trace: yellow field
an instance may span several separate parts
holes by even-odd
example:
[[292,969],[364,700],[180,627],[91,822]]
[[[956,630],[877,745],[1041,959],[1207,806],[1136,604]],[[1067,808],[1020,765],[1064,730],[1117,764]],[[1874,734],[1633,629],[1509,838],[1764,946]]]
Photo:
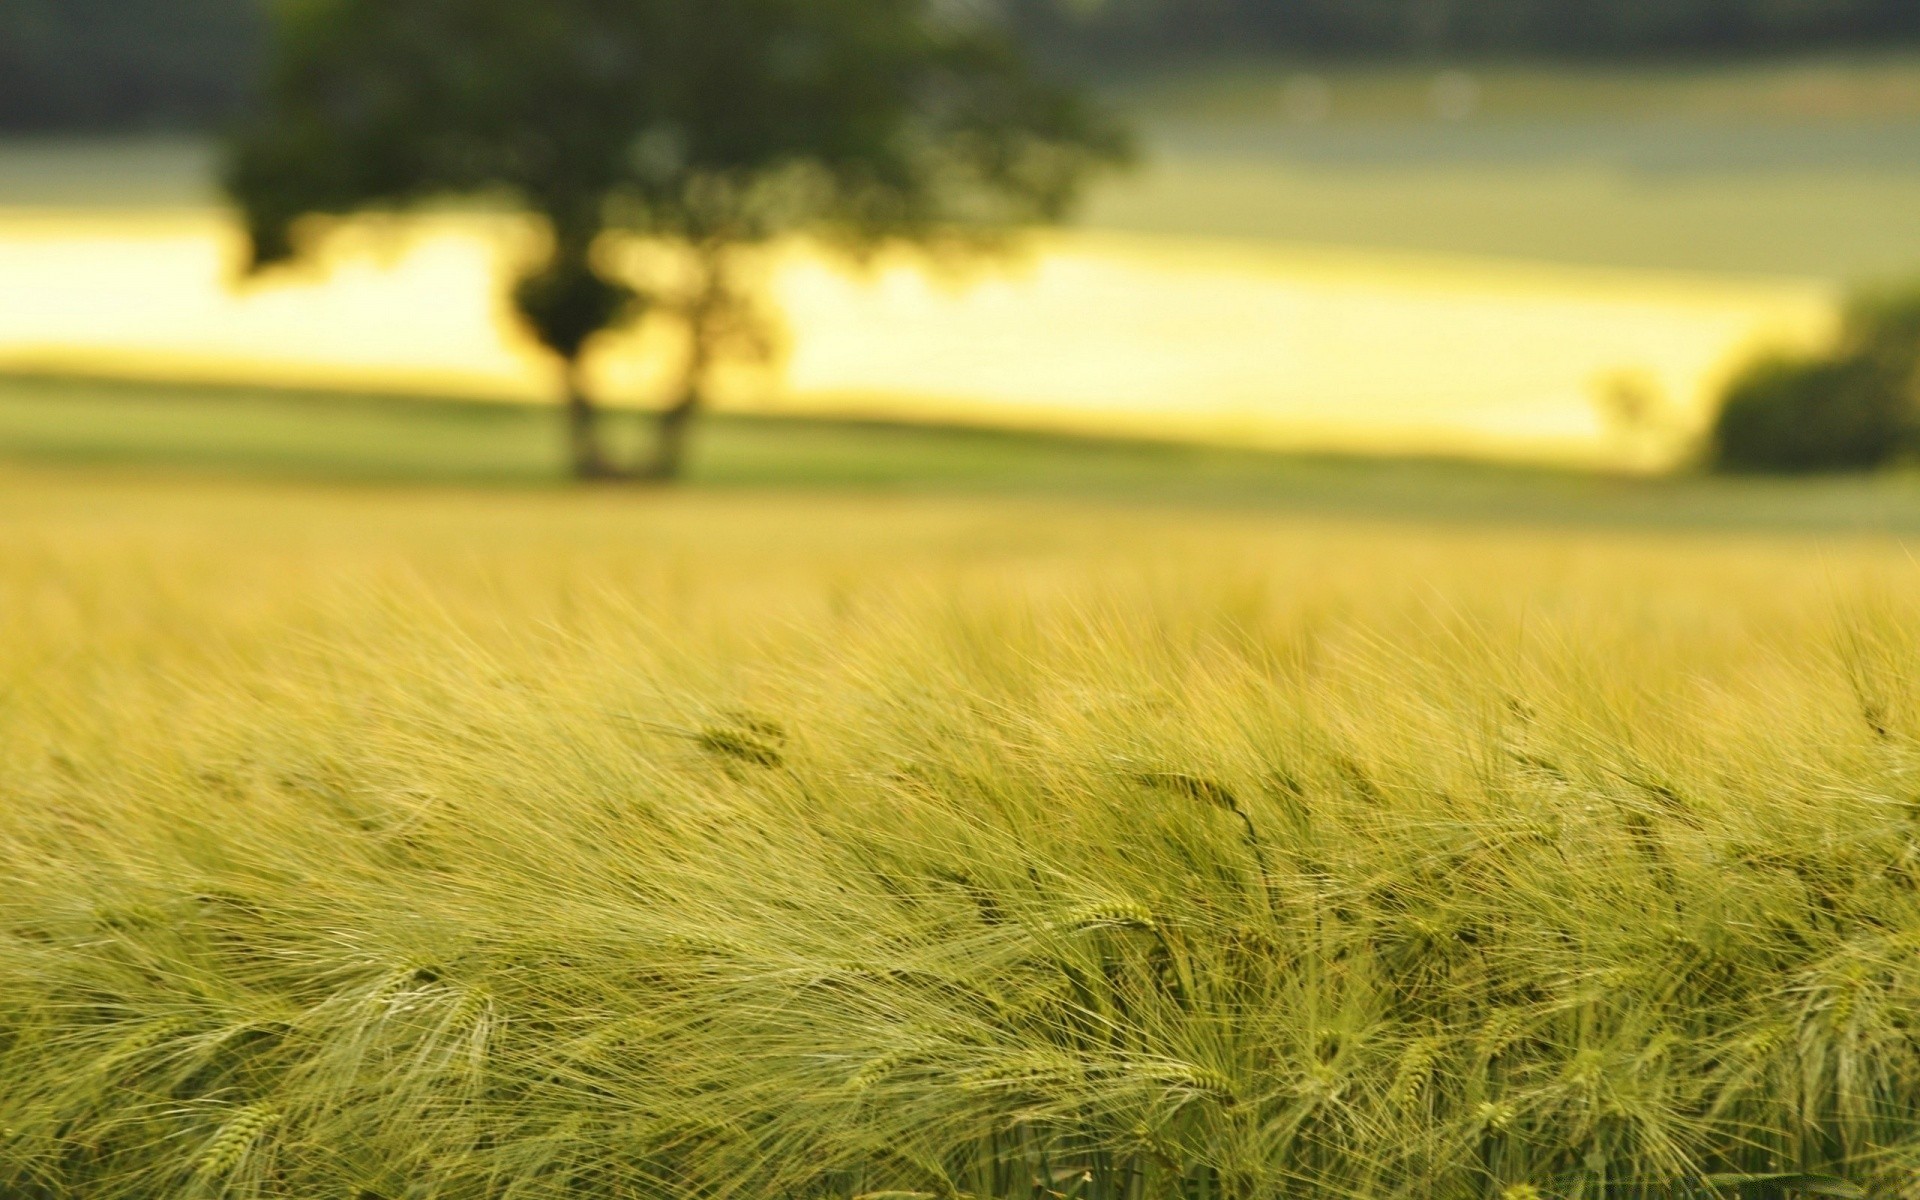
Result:
[[[1080,431],[1166,435],[1294,447],[1487,453],[1655,466],[1683,450],[1725,373],[1760,343],[1814,339],[1832,322],[1831,285],[1138,235],[1077,233],[1037,240],[1020,259],[949,278],[891,259],[858,276],[798,248],[767,262],[767,282],[789,331],[790,352],[773,374],[743,373],[725,393],[732,408],[979,420]],[[346,237],[325,271],[234,291],[235,236],[215,214],[36,214],[22,210],[0,220],[0,365],[214,380],[398,389],[521,398],[547,395],[547,367],[502,314],[500,277],[521,243],[516,225],[490,218],[440,218],[423,226],[365,226]],[[670,350],[631,337],[608,346],[597,365],[609,395],[633,404],[653,401]],[[1652,435],[1623,441],[1605,424],[1599,400],[1623,384],[1651,396],[1664,412]]]
[[[570,713],[605,687],[631,686],[682,716],[743,705],[804,720],[911,677],[919,642],[940,646],[955,688],[998,687],[997,671],[1059,673],[1046,704],[1146,705],[1157,714],[1123,737],[1168,735],[1206,759],[1203,729],[1235,703],[1281,703],[1296,718],[1412,765],[1434,754],[1462,768],[1480,751],[1450,742],[1518,695],[1559,712],[1582,745],[1618,721],[1634,743],[1608,749],[1713,791],[1719,769],[1830,771],[1863,746],[1856,689],[1867,688],[1886,721],[1920,723],[1915,678],[1896,667],[1916,627],[1902,618],[1920,598],[1920,567],[1898,539],[1536,529],[1110,507],[1085,502],[978,498],[885,500],[809,492],[680,495],[302,487],[11,469],[0,478],[0,601],[10,628],[1,654],[20,765],[70,736],[111,737],[110,756],[181,752],[195,737],[334,736],[299,705],[342,687],[337,670],[396,700],[415,687],[485,689],[520,656]],[[236,701],[249,694],[285,696],[297,708],[273,718]],[[136,727],[159,739],[142,747],[127,739]]]

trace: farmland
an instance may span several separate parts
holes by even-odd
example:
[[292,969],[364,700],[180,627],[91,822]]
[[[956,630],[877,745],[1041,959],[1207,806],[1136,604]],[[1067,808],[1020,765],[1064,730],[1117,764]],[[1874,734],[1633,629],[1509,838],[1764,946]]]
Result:
[[[890,256],[865,274],[787,251],[767,263],[767,287],[789,335],[779,367],[732,381],[723,398],[735,411],[944,420],[1342,451],[1474,453],[1524,459],[1661,468],[1683,458],[1726,374],[1757,347],[1817,340],[1845,286],[1898,278],[1920,264],[1917,69],[1906,59],[1745,67],[1553,71],[1488,67],[1463,74],[1474,109],[1453,120],[1433,112],[1434,71],[1257,71],[1130,82],[1115,95],[1143,124],[1143,170],[1103,185],[1080,226],[951,281]],[[231,231],[211,209],[211,148],[191,141],[16,142],[0,151],[0,270],[19,283],[0,299],[0,366],[533,399],[552,386],[537,356],[499,314],[495,283],[519,235],[469,211],[347,241],[325,287],[304,276],[234,295]],[[658,403],[658,343],[626,337],[604,346],[598,370],[607,393],[631,405]],[[1623,378],[1656,393],[1667,415],[1657,438],[1634,448],[1610,440],[1599,402]],[[1301,95],[1322,97],[1325,113],[1301,112]]]
[[[202,292],[111,288],[120,240],[38,258],[30,238],[4,244],[0,315],[91,322],[139,353],[17,339],[0,373],[0,1195],[21,1200],[1783,1200],[1909,1198],[1920,1164],[1920,488],[1910,467],[1871,476],[1716,478],[1611,449],[1618,469],[1571,471],[1416,432],[1436,407],[1561,357],[1548,333],[1664,328],[1678,312],[1783,315],[1803,335],[1842,282],[1905,268],[1919,252],[1915,68],[1906,62],[1450,78],[1436,117],[1433,72],[1280,72],[1129,83],[1159,156],[1028,277],[1102,286],[1049,293],[1053,321],[1004,280],[986,286],[987,316],[924,280],[809,277],[795,369],[903,363],[943,377],[962,372],[907,336],[914,319],[976,322],[964,367],[1048,389],[1079,380],[1072,435],[1066,425],[874,386],[841,405],[729,402],[701,426],[684,487],[569,486],[543,380],[508,342],[460,343],[468,393],[280,310],[308,350],[333,337],[333,387],[273,360],[266,316],[237,339],[255,358],[158,359],[169,325],[224,303],[200,143],[18,144],[0,153],[0,225],[211,229],[185,252]],[[1078,303],[1147,278],[1300,284],[1324,300],[1365,275],[1433,306],[1381,325],[1380,291],[1363,291],[1350,330],[1296,387],[1335,408],[1333,365],[1348,360],[1400,457],[1308,451],[1243,429],[1165,428],[1086,382],[1129,380],[1140,362],[1100,345],[1173,347],[1164,364],[1215,362],[1197,332],[1253,291],[1197,306],[1176,290],[1132,325]],[[1480,366],[1403,335],[1468,289],[1489,332]],[[446,313],[372,290],[340,306],[413,347]],[[1590,404],[1576,369],[1553,420]],[[641,436],[637,413],[612,417],[622,445]]]
[[1576,1195],[1694,1187],[1705,1174],[1798,1172],[1891,1187],[1911,1172],[1913,954],[1914,564],[1884,535],[1738,534],[1130,505],[1084,498],[717,488],[676,495],[323,482],[40,466],[0,477],[5,898],[0,899],[0,1182],[13,1195],[1065,1195]]

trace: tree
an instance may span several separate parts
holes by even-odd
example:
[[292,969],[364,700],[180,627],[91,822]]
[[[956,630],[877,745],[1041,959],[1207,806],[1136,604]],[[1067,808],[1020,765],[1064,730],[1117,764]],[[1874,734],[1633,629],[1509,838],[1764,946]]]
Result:
[[[892,241],[978,243],[1011,226],[1061,217],[1093,170],[1124,157],[1124,139],[1079,93],[1039,78],[1004,32],[950,0],[283,0],[263,108],[233,140],[226,183],[247,217],[256,269],[296,256],[324,235],[326,219],[468,195],[501,200],[534,216],[546,230],[547,251],[516,283],[515,310],[562,366],[574,470],[582,477],[677,475],[688,425],[703,404],[715,362],[762,346],[766,328],[736,267],[741,250],[785,236],[806,234],[857,255]],[[676,392],[662,412],[652,461],[624,470],[605,455],[580,362],[597,334],[640,317],[677,321],[686,347]],[[679,269],[641,280],[614,264],[623,235],[671,252]]]

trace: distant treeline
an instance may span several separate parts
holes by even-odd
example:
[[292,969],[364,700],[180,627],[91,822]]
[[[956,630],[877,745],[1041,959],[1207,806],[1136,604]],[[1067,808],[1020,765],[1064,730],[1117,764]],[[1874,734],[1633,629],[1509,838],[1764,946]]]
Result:
[[1051,51],[1083,63],[1133,66],[1214,56],[1311,55],[1387,56],[1461,54],[1626,57],[1683,54],[1730,54],[1920,42],[1920,0],[1003,0],[1024,32]]
[[[1920,42],[1920,0],[997,0],[1020,31],[1049,56],[1074,65],[1121,68],[1227,56],[1289,55],[1542,54],[1604,57],[1681,53],[1775,52],[1818,47]],[[91,130],[210,127],[237,111],[260,60],[267,0],[0,0],[0,130]]]
[[13,131],[207,128],[238,110],[260,57],[265,23],[263,0],[0,0],[0,129]]

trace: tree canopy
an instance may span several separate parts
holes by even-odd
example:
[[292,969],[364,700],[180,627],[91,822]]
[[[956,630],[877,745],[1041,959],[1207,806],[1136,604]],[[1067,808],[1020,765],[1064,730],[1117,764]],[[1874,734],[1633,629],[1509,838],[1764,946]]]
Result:
[[[319,231],[313,219],[474,194],[495,197],[539,218],[550,237],[549,254],[530,266],[513,293],[519,315],[566,367],[575,466],[584,476],[618,473],[601,453],[578,364],[592,336],[626,318],[656,315],[680,321],[688,348],[683,384],[666,409],[659,455],[644,473],[674,474],[686,419],[697,409],[714,359],[757,343],[762,326],[731,267],[738,250],[795,232],[819,236],[860,253],[888,241],[963,238],[1063,214],[1092,169],[1123,156],[1124,140],[1076,92],[1041,79],[999,25],[922,0],[366,0],[298,0],[285,8],[262,107],[234,143],[227,184],[246,214],[258,266],[296,255]],[[643,281],[611,266],[609,235],[618,231],[675,250],[682,263],[662,281]]]

